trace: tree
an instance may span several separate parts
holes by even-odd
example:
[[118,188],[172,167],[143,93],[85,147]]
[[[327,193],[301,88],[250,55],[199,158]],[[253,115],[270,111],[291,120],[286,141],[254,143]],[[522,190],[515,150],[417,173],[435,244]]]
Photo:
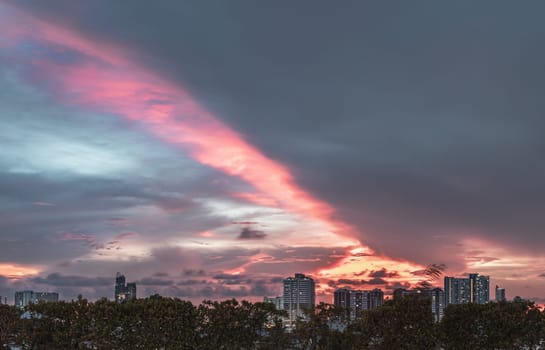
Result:
[[204,301],[198,308],[200,332],[200,344],[199,349],[253,349],[266,335],[266,324],[278,314],[273,305],[264,303],[257,303],[253,304],[246,301],[239,302],[234,299],[220,302],[214,301]]
[[342,319],[343,315],[343,309],[330,304],[321,302],[314,308],[304,310],[304,318],[299,318],[296,322],[295,329],[292,334],[293,344],[304,349],[315,350],[330,349],[345,348],[345,342],[346,338],[339,329],[333,329],[339,325],[337,321]]
[[0,304],[0,349],[10,349],[10,344],[14,343],[18,329],[20,314],[22,313],[14,306]]
[[497,303],[450,305],[445,309],[445,314],[440,325],[441,343],[446,350],[477,348],[482,349],[537,349],[544,336],[544,319],[543,314],[532,302],[521,301],[517,302],[505,302]]
[[373,310],[364,311],[361,316],[354,324],[349,327],[351,331],[354,335],[352,340],[354,349],[374,349],[378,350],[397,349],[417,350],[422,349],[434,349],[437,343],[435,325],[428,298],[424,298],[418,295],[411,295],[401,299],[387,301],[383,306]]

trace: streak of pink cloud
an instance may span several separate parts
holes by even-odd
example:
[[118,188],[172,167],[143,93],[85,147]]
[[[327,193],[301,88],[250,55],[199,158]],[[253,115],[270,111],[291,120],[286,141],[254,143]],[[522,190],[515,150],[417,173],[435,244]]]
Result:
[[[84,54],[92,60],[69,65],[38,57],[31,61],[39,80],[45,80],[55,88],[55,93],[66,104],[72,104],[99,111],[113,113],[142,124],[151,132],[165,141],[180,146],[199,162],[245,180],[257,190],[258,194],[239,194],[236,196],[264,205],[275,205],[287,210],[327,223],[335,233],[349,235],[352,229],[349,225],[332,219],[334,209],[297,186],[293,177],[285,166],[265,156],[261,152],[245,141],[243,137],[234,131],[200,105],[181,87],[159,78],[147,70],[132,63],[125,58],[123,48],[103,43],[91,42],[75,32],[30,16],[15,9],[20,17],[16,22],[7,20],[0,24],[0,29],[19,40],[27,39],[57,45]],[[17,30],[3,30],[13,28]]]
[[134,232],[125,232],[120,234],[115,237],[115,240],[122,240],[130,238],[137,237],[138,235],[138,233]]

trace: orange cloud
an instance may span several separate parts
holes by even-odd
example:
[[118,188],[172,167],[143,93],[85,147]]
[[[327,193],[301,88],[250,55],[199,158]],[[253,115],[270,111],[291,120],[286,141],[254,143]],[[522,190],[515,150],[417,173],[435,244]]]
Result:
[[10,264],[0,264],[0,275],[4,276],[8,278],[13,279],[36,275],[41,272],[41,268],[33,266],[26,266],[15,264],[8,263]]

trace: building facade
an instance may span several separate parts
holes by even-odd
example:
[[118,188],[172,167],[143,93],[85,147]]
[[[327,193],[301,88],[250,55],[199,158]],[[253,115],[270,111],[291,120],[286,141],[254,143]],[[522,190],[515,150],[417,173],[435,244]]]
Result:
[[444,291],[440,288],[435,288],[428,291],[429,296],[431,300],[431,308],[435,323],[436,322],[440,322],[444,315],[444,310],[446,305],[445,300],[445,295]]
[[283,310],[284,305],[283,304],[283,297],[279,296],[275,296],[277,297],[268,298],[270,297],[264,297],[264,302],[274,304],[276,309],[279,310]]
[[489,286],[489,276],[485,276],[474,273],[469,275],[471,295],[471,303],[484,304],[489,302],[489,293],[490,295]]
[[469,275],[469,278],[465,278],[445,277],[444,281],[445,303],[446,305],[453,304],[459,304],[472,303],[483,304],[489,302],[489,276],[483,276],[476,273]]
[[36,292],[29,290],[24,291],[19,291],[15,293],[15,306],[19,308],[23,308],[32,303],[34,304],[42,301],[45,302],[59,302],[59,294],[55,292]]
[[315,281],[310,277],[300,273],[296,273],[294,277],[289,277],[283,280],[283,309],[287,311],[289,320],[292,324],[298,317],[304,317],[304,310],[313,308],[315,305]]
[[495,300],[498,302],[505,302],[506,300],[506,296],[505,289],[500,287],[496,285],[495,292]]
[[374,289],[368,292],[368,309],[370,310],[375,309],[383,305],[384,301],[384,294],[382,290],[380,289]]
[[352,290],[345,288],[339,288],[334,293],[334,300],[333,302],[335,306],[342,307],[345,311],[344,315],[347,319],[354,320],[360,315],[362,311],[376,308],[383,305],[384,299],[384,294],[382,290],[376,289],[370,291],[360,290]]
[[352,319],[351,314],[353,306],[354,308],[355,301],[351,301],[354,297],[354,293],[350,290],[345,288],[341,288],[334,291],[334,297],[333,304],[338,307],[342,308],[343,313],[343,317],[347,319]]
[[136,283],[125,283],[126,281],[125,276],[119,272],[117,272],[115,281],[114,296],[114,300],[118,303],[124,303],[130,300],[136,299]]

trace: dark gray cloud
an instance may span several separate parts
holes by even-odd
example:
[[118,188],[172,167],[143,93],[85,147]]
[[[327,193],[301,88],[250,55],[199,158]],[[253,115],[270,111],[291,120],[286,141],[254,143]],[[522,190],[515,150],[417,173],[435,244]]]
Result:
[[357,286],[359,287],[364,286],[369,286],[386,285],[389,283],[382,278],[376,277],[369,280],[357,279],[351,279],[343,278],[336,280],[330,280],[327,282],[328,286],[332,287],[353,286]]
[[540,131],[544,129],[542,96],[545,91],[545,50],[541,44],[545,37],[545,26],[541,18],[545,5],[539,2],[514,3],[506,1],[460,1],[446,4],[432,1],[373,3],[352,1],[341,5],[323,1],[276,2],[265,5],[249,1],[209,2],[170,2],[156,7],[145,1],[133,1],[130,7],[105,1],[82,4],[59,0],[45,3],[38,1],[18,1],[19,6],[77,29],[92,38],[121,44],[134,50],[134,58],[171,79],[176,79],[215,113],[244,134],[265,153],[291,166],[300,184],[339,209],[339,215],[362,229],[360,239],[380,252],[424,263],[444,262],[452,266],[461,263],[454,258],[458,240],[465,235],[477,235],[496,242],[538,252],[544,248],[540,241],[545,193],[542,180],[545,168],[541,160],[545,145]]
[[245,275],[231,274],[221,273],[223,274],[218,274],[213,276],[214,279],[221,280],[241,280],[245,278],[246,277]]
[[151,286],[166,286],[173,285],[175,281],[171,280],[167,280],[153,277],[146,277],[136,281],[134,282],[138,284],[136,285]]
[[259,230],[255,230],[249,227],[243,227],[241,231],[237,238],[240,239],[262,239],[266,238],[267,234],[264,232]]
[[374,271],[369,272],[368,276],[374,278],[390,278],[399,277],[399,273],[395,271],[388,271],[384,268],[382,268],[382,269]]
[[96,287],[113,285],[115,280],[113,278],[99,277],[76,276],[72,276],[62,275],[58,273],[53,273],[48,275],[44,278],[40,277],[32,278],[31,281],[37,284],[43,284],[56,287]]
[[205,271],[201,269],[199,270],[187,269],[183,271],[183,275],[186,276],[203,276],[205,275]]

